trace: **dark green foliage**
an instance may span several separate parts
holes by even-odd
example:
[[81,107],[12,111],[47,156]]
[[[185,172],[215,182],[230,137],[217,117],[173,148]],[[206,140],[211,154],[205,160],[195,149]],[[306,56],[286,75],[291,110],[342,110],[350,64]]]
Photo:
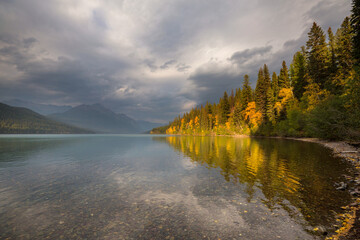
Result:
[[355,67],[354,74],[354,76],[347,82],[346,89],[346,93],[345,97],[346,101],[346,105],[350,112],[350,115],[353,121],[353,125],[360,129],[360,67]]
[[325,35],[321,27],[314,22],[312,27],[308,35],[309,39],[306,44],[307,50],[308,63],[308,67],[309,75],[315,83],[319,84],[322,89],[325,85],[329,77],[328,50]]
[[242,118],[242,109],[240,103],[239,103],[235,105],[233,115],[233,120],[236,127],[237,127],[241,126]]
[[307,86],[306,73],[306,59],[304,51],[300,51],[294,54],[293,61],[290,68],[291,78],[291,84],[293,88],[294,95],[297,99],[301,99],[305,90],[306,84]]
[[267,102],[266,117],[269,122],[273,124],[275,124],[276,121],[275,116],[275,110],[274,108],[276,100],[274,94],[274,90],[273,92],[272,88],[268,88],[267,95]]
[[166,126],[162,126],[155,128],[154,127],[151,131],[151,134],[165,134],[167,129],[168,129],[170,125],[164,125]]
[[293,108],[293,109],[288,110],[286,119],[281,121],[276,125],[275,130],[275,135],[289,137],[305,137],[306,135],[305,129],[307,121],[307,115],[298,108]]
[[26,108],[14,107],[4,104],[0,103],[0,133],[23,134],[31,134],[70,133],[91,133],[91,131],[86,130],[60,123],[47,118]]
[[308,125],[308,133],[312,136],[333,140],[339,139],[344,140],[355,139],[359,139],[360,135],[358,131],[352,128],[350,124],[351,120],[348,115],[346,111],[344,111],[344,100],[340,97],[336,97],[334,96],[320,103],[310,114]]
[[257,85],[256,84],[255,95],[255,99],[258,110],[265,115],[267,110],[267,92],[270,87],[271,84],[269,72],[267,65],[265,63],[264,68],[259,69]]
[[352,3],[352,8],[351,23],[353,35],[352,34],[353,50],[353,55],[356,65],[360,66],[360,0],[353,0]]
[[229,116],[230,112],[230,105],[227,92],[225,91],[222,99],[220,99],[219,113],[220,115],[220,123],[222,124],[226,123],[227,120]]
[[353,66],[354,60],[352,57],[352,29],[350,24],[350,20],[347,16],[341,25],[341,27],[337,30],[335,38],[335,53],[337,68],[335,74],[332,79],[332,92],[335,94],[342,94],[347,81],[351,74]]
[[241,106],[241,110],[244,110],[247,106],[249,102],[253,101],[253,92],[251,87],[249,83],[249,76],[247,75],[245,75],[242,89],[241,94],[241,100],[240,104]]
[[329,41],[328,45],[329,49],[329,66],[328,72],[329,70],[329,75],[331,76],[335,74],[337,70],[337,63],[336,54],[335,37],[333,33],[331,28],[329,28],[328,31],[328,35]]
[[275,99],[275,101],[278,97],[280,89],[279,88],[278,77],[276,73],[277,72],[273,72],[271,84],[271,88],[273,91]]
[[285,61],[283,61],[282,64],[282,68],[281,68],[278,80],[279,89],[284,88],[289,88],[290,86],[289,72]]

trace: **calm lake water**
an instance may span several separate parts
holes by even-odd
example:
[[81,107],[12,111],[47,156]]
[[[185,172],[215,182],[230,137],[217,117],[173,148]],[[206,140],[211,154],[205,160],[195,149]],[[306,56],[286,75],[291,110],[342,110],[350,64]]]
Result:
[[[0,140],[0,239],[217,239],[252,239],[256,240],[287,239],[323,239],[322,232],[334,232],[335,215],[342,213],[341,207],[349,203],[351,198],[348,192],[336,190],[336,183],[344,181],[347,176],[353,176],[353,168],[346,162],[331,156],[331,151],[317,144],[289,140],[249,138],[129,135],[1,135]],[[317,227],[322,231],[314,231]]]

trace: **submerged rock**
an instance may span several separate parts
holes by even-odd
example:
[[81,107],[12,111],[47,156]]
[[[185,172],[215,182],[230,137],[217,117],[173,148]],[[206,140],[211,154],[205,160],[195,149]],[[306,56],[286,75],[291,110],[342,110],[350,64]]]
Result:
[[338,188],[337,186],[336,190],[342,190],[342,191],[346,190],[347,186],[347,184],[343,182],[340,182]]

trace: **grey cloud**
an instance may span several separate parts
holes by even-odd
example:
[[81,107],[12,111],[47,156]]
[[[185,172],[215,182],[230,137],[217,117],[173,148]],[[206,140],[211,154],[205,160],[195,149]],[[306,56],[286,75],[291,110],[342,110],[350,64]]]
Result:
[[173,60],[170,60],[166,62],[162,65],[159,67],[162,69],[167,69],[172,65],[176,63],[178,61],[171,59]]
[[177,70],[177,71],[181,72],[185,72],[189,70],[190,68],[191,70],[191,66],[189,65],[187,65],[183,63],[180,64],[179,64],[176,66]]
[[317,22],[326,32],[329,27],[331,27],[334,29],[338,27],[346,16],[350,15],[350,7],[351,9],[350,1],[327,0],[322,0],[317,4],[309,11],[306,13],[306,17],[308,20]]
[[36,42],[38,41],[33,37],[30,37],[28,38],[23,39],[23,43],[25,48],[29,48],[30,47]]
[[267,46],[263,47],[260,47],[251,49],[247,49],[242,51],[235,52],[229,59],[230,61],[239,65],[243,64],[251,60],[253,57],[258,56],[263,56],[267,53],[268,53],[272,50],[272,46]]

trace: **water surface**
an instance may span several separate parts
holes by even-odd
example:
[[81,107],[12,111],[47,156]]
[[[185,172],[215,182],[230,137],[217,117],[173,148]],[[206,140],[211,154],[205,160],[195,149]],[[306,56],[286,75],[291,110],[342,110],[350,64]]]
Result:
[[[349,203],[351,198],[348,192],[336,190],[336,184],[345,180],[346,176],[352,176],[353,168],[346,162],[331,156],[331,151],[317,144],[277,139],[135,135],[1,135],[0,143],[0,239],[85,239],[270,239],[323,239],[322,233],[334,231],[335,216],[342,212],[341,207]],[[317,227],[322,231],[313,231]]]

